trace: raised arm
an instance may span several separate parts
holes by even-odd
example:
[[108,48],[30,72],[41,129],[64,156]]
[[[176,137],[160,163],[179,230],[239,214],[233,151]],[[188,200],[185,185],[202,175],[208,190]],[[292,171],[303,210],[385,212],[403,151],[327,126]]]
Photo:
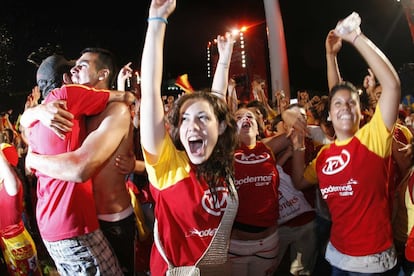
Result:
[[132,73],[133,71],[131,67],[132,62],[130,62],[128,63],[122,67],[117,76],[117,90],[121,91],[125,91],[125,84],[128,79],[132,77]]
[[337,84],[342,80],[340,73],[338,64],[337,59],[337,53],[341,50],[342,46],[342,40],[337,36],[335,34],[334,30],[331,30],[328,34],[325,41],[326,54],[327,70],[327,78],[329,91]]
[[227,94],[226,99],[227,97],[227,104],[229,108],[231,113],[234,114],[238,108],[238,98],[236,88],[237,85],[235,80],[232,78],[230,78],[228,82]]
[[110,94],[108,101],[109,102],[123,102],[129,105],[133,104],[134,103],[136,98],[134,94],[132,92],[126,91],[117,91],[113,90],[109,92]]
[[219,58],[217,64],[213,80],[212,85],[211,91],[215,93],[219,96],[226,101],[227,89],[228,85],[229,73],[229,69],[233,50],[234,40],[235,39],[232,33],[228,32],[223,36],[217,35],[217,46],[219,54]]
[[141,106],[140,111],[142,115],[140,116],[141,144],[143,148],[147,151],[150,161],[157,161],[160,153],[162,144],[166,131],[164,123],[164,109],[161,97],[161,90],[163,63],[163,52],[165,33],[167,25],[167,19],[174,10],[176,5],[176,0],[152,0],[149,12],[148,24],[144,46],[142,54],[141,69]]
[[382,92],[378,103],[382,114],[383,120],[388,129],[391,130],[397,118],[401,94],[400,81],[397,73],[391,63],[381,50],[368,38],[362,33],[359,27],[350,33],[342,34],[334,33],[344,40],[352,44],[365,60],[373,72],[382,87]]

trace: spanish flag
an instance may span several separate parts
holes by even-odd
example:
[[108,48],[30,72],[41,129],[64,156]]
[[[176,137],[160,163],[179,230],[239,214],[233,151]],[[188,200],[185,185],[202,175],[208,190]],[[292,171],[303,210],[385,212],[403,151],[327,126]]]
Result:
[[188,80],[188,74],[183,74],[176,79],[175,84],[187,93],[192,93],[195,91]]

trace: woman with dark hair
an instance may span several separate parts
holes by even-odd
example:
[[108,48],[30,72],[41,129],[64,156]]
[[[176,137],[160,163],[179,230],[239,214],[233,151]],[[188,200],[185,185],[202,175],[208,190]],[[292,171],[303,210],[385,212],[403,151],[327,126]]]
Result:
[[[151,254],[150,267],[151,275],[211,275],[230,275],[230,268],[227,258],[230,232],[238,206],[237,193],[234,187],[233,155],[236,142],[236,123],[225,102],[211,92],[194,92],[183,95],[175,103],[166,123],[163,102],[161,96],[161,82],[162,78],[164,37],[169,15],[175,10],[175,0],[161,1],[152,0],[149,11],[148,26],[141,62],[141,142],[152,195],[155,202],[154,246]],[[217,65],[228,68],[228,63]]]
[[[399,78],[391,63],[376,45],[361,32],[358,22],[359,16],[354,12],[351,17],[339,22],[336,29],[329,32],[326,39],[326,49],[328,84],[330,89],[329,108],[329,116],[335,130],[336,138],[334,142],[321,148],[317,156],[305,169],[304,151],[294,151],[293,158],[295,169],[292,177],[297,188],[302,189],[307,186],[319,184],[322,196],[328,206],[331,215],[332,225],[329,242],[326,249],[325,257],[332,266],[332,275],[353,275],[358,274],[369,275],[387,273],[396,265],[397,260],[393,240],[391,222],[391,205],[389,185],[392,138],[392,131],[397,119],[401,91]],[[340,76],[337,61],[337,55],[344,41],[355,47],[375,74],[383,89],[373,116],[368,123],[360,127],[362,117],[358,90],[349,82],[344,82]],[[297,133],[291,137],[297,148],[303,143],[303,135]],[[357,23],[352,29],[349,23]]]

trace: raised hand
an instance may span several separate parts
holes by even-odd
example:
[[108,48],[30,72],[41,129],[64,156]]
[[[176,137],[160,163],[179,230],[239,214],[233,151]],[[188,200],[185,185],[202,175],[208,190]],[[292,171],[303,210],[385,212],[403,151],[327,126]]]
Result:
[[117,90],[121,91],[125,91],[125,84],[128,79],[132,78],[132,74],[133,70],[130,66],[131,66],[132,62],[130,62],[128,63],[122,67],[117,76]]
[[171,13],[175,10],[176,5],[176,1],[174,0],[153,0],[150,7],[149,14],[149,18],[161,17],[167,19]]

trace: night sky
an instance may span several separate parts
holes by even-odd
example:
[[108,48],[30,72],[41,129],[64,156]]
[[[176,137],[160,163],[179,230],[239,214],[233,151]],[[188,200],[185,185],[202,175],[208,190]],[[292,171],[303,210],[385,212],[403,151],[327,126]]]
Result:
[[[8,104],[22,106],[25,98],[35,84],[36,67],[26,60],[30,53],[48,44],[61,46],[66,58],[75,59],[84,47],[97,46],[109,49],[117,55],[119,66],[132,60],[134,68],[139,69],[149,2],[148,0],[114,2],[109,6],[101,2],[85,2],[85,6],[72,6],[75,2],[54,3],[62,7],[46,6],[37,2],[7,1],[0,8],[0,23],[5,25],[13,39],[14,84],[11,93],[15,95],[5,102],[0,103],[2,107]],[[357,11],[362,19],[361,29],[389,58],[397,70],[405,63],[414,62],[414,47],[405,16],[402,11],[401,4],[393,0],[320,0],[316,1],[294,0],[279,0],[283,19],[289,65],[289,76],[292,87],[299,87],[317,91],[326,91],[326,84],[324,44],[326,35],[330,29],[334,28],[338,20],[347,16],[353,11]],[[202,88],[200,80],[206,73],[206,44],[216,36],[243,24],[260,24],[265,21],[263,2],[259,0],[212,0],[206,1],[178,0],[176,10],[169,20],[165,45],[165,76],[174,78],[187,72],[194,88]],[[361,81],[366,73],[366,65],[353,48],[345,44],[339,56],[339,61],[343,78],[357,83]]]

